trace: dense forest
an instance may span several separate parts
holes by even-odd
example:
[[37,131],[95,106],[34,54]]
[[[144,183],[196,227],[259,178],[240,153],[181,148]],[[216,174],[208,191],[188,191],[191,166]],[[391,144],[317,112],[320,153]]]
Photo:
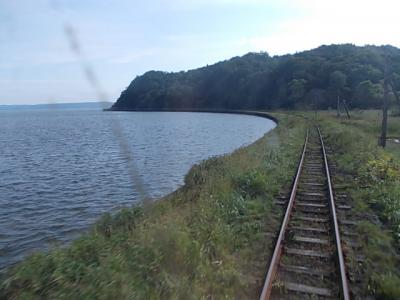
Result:
[[336,107],[337,98],[345,99],[349,106],[355,108],[380,108],[384,90],[382,85],[385,62],[388,59],[395,89],[400,89],[400,49],[390,46],[368,46],[360,47],[350,44],[324,46],[292,55],[276,56],[270,57],[267,52],[251,53],[212,65],[189,71],[172,73],[157,71],[151,71],[135,78],[121,95],[111,109],[118,110],[218,109],[275,109],[279,108],[290,109],[324,109]]

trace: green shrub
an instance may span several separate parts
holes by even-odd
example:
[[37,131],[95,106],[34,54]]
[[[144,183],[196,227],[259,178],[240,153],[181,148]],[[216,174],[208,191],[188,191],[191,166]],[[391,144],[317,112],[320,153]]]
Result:
[[268,184],[266,175],[262,172],[258,170],[253,170],[241,175],[234,179],[235,186],[238,192],[244,197],[249,197],[253,198],[259,196],[261,196],[265,194],[267,190]]
[[295,170],[297,157],[303,143],[304,129],[304,120],[294,121],[292,117],[281,115],[280,125],[265,137],[248,147],[239,149],[232,154],[207,160],[193,167],[185,178],[185,186],[160,201],[124,209],[114,214],[105,214],[93,227],[91,231],[65,248],[55,249],[46,254],[41,254],[29,257],[9,272],[0,287],[0,298],[15,299],[211,299],[255,298],[262,281],[253,274],[262,275],[270,253],[271,240],[265,238],[267,231],[275,235],[279,229],[279,214],[272,214],[272,199],[282,186],[288,185]]

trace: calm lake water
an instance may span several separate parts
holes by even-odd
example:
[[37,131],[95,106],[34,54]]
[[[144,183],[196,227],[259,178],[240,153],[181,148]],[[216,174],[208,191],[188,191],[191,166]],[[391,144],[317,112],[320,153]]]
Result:
[[[56,244],[61,245],[76,237],[103,213],[131,205],[142,200],[136,184],[132,184],[131,178],[140,178],[147,194],[153,198],[164,196],[182,185],[184,176],[192,165],[212,156],[228,153],[241,146],[249,144],[261,137],[275,126],[272,121],[258,117],[239,115],[199,113],[141,112],[103,112],[96,110],[61,110],[57,111],[37,110],[0,111],[1,130],[0,139],[0,271],[29,254]],[[129,168],[131,162],[135,168]]]

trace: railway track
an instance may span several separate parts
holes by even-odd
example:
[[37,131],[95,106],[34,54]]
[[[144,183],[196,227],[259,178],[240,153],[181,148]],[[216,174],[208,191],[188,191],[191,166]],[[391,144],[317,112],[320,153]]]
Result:
[[333,193],[327,157],[322,137],[318,128],[313,128],[308,131],[293,186],[275,248],[261,295],[260,300],[271,299],[350,299],[345,267],[343,256]]

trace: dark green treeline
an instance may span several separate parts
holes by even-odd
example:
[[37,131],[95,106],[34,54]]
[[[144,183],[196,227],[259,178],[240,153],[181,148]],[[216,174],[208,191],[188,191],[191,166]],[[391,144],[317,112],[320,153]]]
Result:
[[382,84],[385,58],[389,56],[395,88],[400,89],[400,49],[390,46],[368,46],[360,47],[349,44],[338,45],[322,46],[312,50],[289,55],[271,57],[266,53],[251,53],[212,65],[185,72],[170,73],[157,71],[151,71],[135,78],[121,95],[112,108],[118,110],[138,110],[199,109],[297,109],[316,108],[321,109],[332,108],[336,107],[337,97],[344,99],[354,108],[380,108],[383,91]]

